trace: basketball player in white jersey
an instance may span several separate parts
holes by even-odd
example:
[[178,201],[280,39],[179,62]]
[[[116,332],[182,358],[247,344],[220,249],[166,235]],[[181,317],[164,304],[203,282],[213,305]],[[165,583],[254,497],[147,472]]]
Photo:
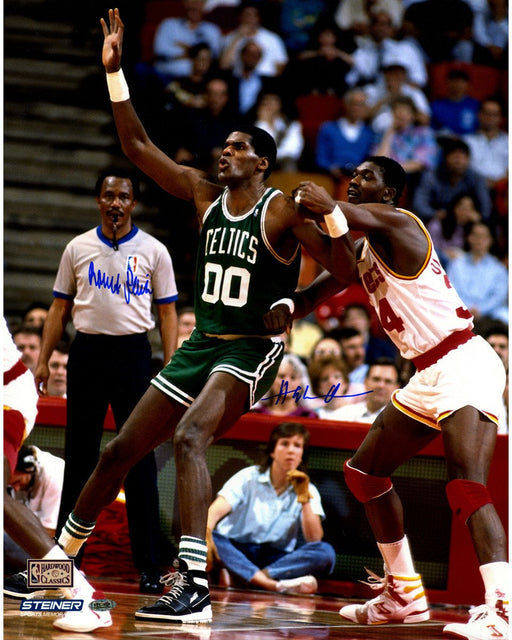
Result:
[[[413,361],[417,371],[405,387],[394,392],[391,401],[377,418],[362,444],[344,468],[347,485],[356,498],[362,502],[384,560],[386,574],[383,593],[365,604],[344,606],[339,612],[343,617],[360,624],[411,623],[426,621],[430,616],[420,576],[416,573],[404,529],[402,505],[389,477],[400,465],[416,454],[441,432],[443,437],[449,480],[446,491],[450,507],[467,525],[472,538],[485,588],[485,604],[472,610],[468,624],[447,624],[444,634],[471,640],[508,637],[509,566],[507,562],[505,533],[486,486],[497,433],[497,417],[505,380],[504,366],[484,339],[472,333],[473,319],[446,276],[423,224],[414,214],[396,207],[405,182],[405,174],[401,166],[389,158],[372,156],[355,170],[348,187],[348,202],[336,203],[325,190],[310,182],[300,183],[295,200],[315,213],[328,214],[338,207],[346,218],[350,229],[366,232],[356,243],[359,277],[387,333],[404,357]],[[295,317],[302,317],[345,285],[324,272],[310,287],[295,295]],[[290,316],[281,305],[272,312],[275,322],[285,322]]]

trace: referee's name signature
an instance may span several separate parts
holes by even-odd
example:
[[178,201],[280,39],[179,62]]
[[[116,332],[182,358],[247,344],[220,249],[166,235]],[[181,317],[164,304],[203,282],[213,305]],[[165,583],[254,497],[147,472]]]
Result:
[[268,396],[261,398],[261,401],[266,400],[275,399],[273,404],[278,405],[284,403],[287,396],[291,394],[296,403],[298,403],[302,400],[312,400],[322,398],[326,404],[337,398],[342,398],[362,396],[372,393],[372,390],[354,394],[338,394],[341,382],[331,386],[328,392],[323,396],[308,395],[309,390],[310,388],[308,384],[303,387],[299,385],[295,388],[289,389],[288,381],[282,380],[279,392],[277,394]]
[[123,293],[126,303],[130,304],[132,296],[141,296],[146,294],[150,295],[154,292],[149,285],[149,275],[147,275],[145,280],[139,280],[139,277],[134,275],[133,270],[128,266],[126,273],[126,278],[125,282],[121,282],[121,274],[117,272],[116,276],[108,275],[100,270],[102,269],[96,269],[92,260],[89,265],[88,277],[90,285],[102,289],[107,289],[114,295],[119,295]]

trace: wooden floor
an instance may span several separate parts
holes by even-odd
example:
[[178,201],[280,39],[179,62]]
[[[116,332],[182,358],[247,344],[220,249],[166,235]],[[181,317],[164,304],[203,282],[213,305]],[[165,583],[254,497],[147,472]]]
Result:
[[432,621],[415,625],[381,625],[369,628],[345,621],[338,615],[338,609],[349,601],[340,598],[319,596],[284,596],[266,592],[212,588],[211,595],[214,620],[211,625],[179,625],[136,621],[133,614],[136,609],[155,601],[158,597],[139,594],[134,584],[98,579],[93,581],[94,586],[104,591],[106,596],[117,603],[113,611],[113,626],[88,634],[59,631],[52,627],[53,614],[40,617],[20,614],[20,601],[4,598],[4,640],[83,640],[88,637],[92,640],[164,639],[183,640],[280,640],[284,639],[303,640],[329,639],[360,640],[422,640],[441,639],[443,626],[448,622],[463,621],[467,618],[467,608],[435,605],[432,609]]

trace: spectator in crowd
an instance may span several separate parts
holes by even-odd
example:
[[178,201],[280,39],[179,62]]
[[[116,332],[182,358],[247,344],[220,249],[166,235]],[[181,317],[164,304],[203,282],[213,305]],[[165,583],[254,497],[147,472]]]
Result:
[[307,48],[313,32],[318,24],[322,19],[324,15],[329,14],[329,10],[332,3],[331,0],[280,0],[279,19],[279,33],[282,34],[283,40],[287,50],[293,57],[297,56]]
[[357,396],[351,397],[350,384],[347,367],[341,357],[333,355],[313,358],[308,367],[308,372],[311,383],[311,387],[312,393],[308,394],[316,396],[313,404],[319,418],[324,419],[335,419],[333,416],[336,410],[352,401],[359,400]]
[[[273,429],[266,448],[267,460],[260,466],[255,465],[243,469],[230,478],[219,491],[208,512],[207,530],[209,558],[216,556],[229,573],[244,584],[266,590],[281,593],[313,594],[318,590],[317,577],[328,575],[334,568],[335,552],[331,545],[322,541],[323,533],[322,520],[325,516],[318,491],[309,480],[305,466],[310,434],[302,424],[295,422],[284,422]],[[300,545],[298,538],[301,533],[305,543]]]
[[383,68],[399,61],[404,65],[406,80],[416,87],[426,87],[428,79],[426,65],[421,51],[410,41],[396,39],[397,31],[393,25],[390,15],[384,11],[377,10],[370,13],[370,26],[369,35],[359,40],[358,45],[353,54],[353,66],[347,76],[347,81],[350,86],[377,82]]
[[164,89],[164,108],[168,111],[187,109],[201,109],[206,107],[206,84],[212,72],[212,53],[208,44],[201,42],[189,48],[189,56],[191,60],[191,69],[190,74],[174,78]]
[[468,19],[454,25],[453,29],[446,33],[446,42],[448,46],[448,59],[454,61],[492,67],[496,62],[489,48],[483,46],[475,40],[473,30],[474,15],[472,11],[468,12]]
[[366,94],[362,89],[356,88],[348,91],[344,96],[344,114],[335,121],[327,121],[320,126],[317,136],[315,158],[317,167],[327,172],[338,182],[351,175],[354,168],[365,159],[373,145],[375,137],[373,130],[366,123],[367,108]]
[[420,44],[430,62],[435,63],[453,59],[452,52],[456,34],[467,32],[471,27],[473,19],[473,12],[471,6],[463,0],[422,0],[424,1],[410,3],[404,14],[404,21],[410,22],[415,26]]
[[451,283],[457,291],[466,306],[477,320],[485,316],[508,323],[508,273],[506,268],[490,251],[493,243],[493,239],[489,227],[485,223],[480,222],[472,225],[467,236],[469,251],[449,263],[447,267],[447,273]]
[[392,100],[398,96],[406,96],[412,99],[416,107],[416,120],[418,124],[428,125],[430,121],[431,111],[427,97],[421,89],[412,85],[407,79],[407,72],[403,60],[397,59],[383,65],[381,74],[375,83],[365,85],[364,88],[367,98],[368,111],[367,115],[375,132],[382,134],[392,124],[393,118],[391,107]]
[[509,33],[508,30],[508,4],[507,0],[487,0],[485,9],[476,13],[473,25],[473,35],[475,42],[489,50],[495,62],[495,65],[501,68],[507,66],[507,57]]
[[304,397],[310,384],[307,368],[299,357],[292,353],[285,353],[276,377],[270,389],[265,395],[251,410],[257,413],[293,417],[316,417],[315,413]]
[[502,322],[493,321],[495,322],[486,323],[486,327],[477,333],[483,336],[496,352],[502,361],[506,371],[506,384],[503,395],[503,404],[498,423],[498,433],[505,434],[509,432],[508,426],[509,404],[508,372],[509,368],[509,330],[508,325]]
[[256,104],[259,96],[269,83],[271,77],[260,74],[257,70],[258,65],[261,60],[263,53],[259,44],[252,40],[247,40],[240,50],[240,58],[241,64],[233,72],[233,93],[237,101],[238,112],[243,116],[249,114]]
[[480,102],[469,94],[470,76],[464,69],[454,67],[448,72],[446,78],[446,97],[434,99],[431,103],[432,116],[431,125],[438,135],[451,135],[460,136],[473,133],[477,129],[478,123],[478,111],[480,107]]
[[358,330],[348,327],[338,329],[331,332],[331,336],[336,336],[340,342],[342,350],[342,355],[348,369],[350,383],[359,383],[364,384],[365,377],[368,369],[368,365],[365,361],[365,348],[364,337]]
[[302,126],[299,120],[293,118],[283,106],[283,99],[277,89],[269,89],[261,91],[256,104],[254,125],[266,131],[275,139],[277,150],[276,169],[286,171],[296,171],[304,146],[304,139],[302,131]]
[[48,396],[60,397],[65,398],[67,391],[67,366],[69,355],[69,345],[67,341],[62,340],[58,342],[49,359],[48,364],[49,373],[47,385],[47,390]]
[[482,335],[493,348],[499,356],[507,370],[509,366],[509,328],[507,324],[500,322],[493,322],[485,329]]
[[355,42],[350,33],[340,31],[330,18],[319,20],[311,31],[309,45],[299,52],[288,64],[285,72],[287,89],[295,96],[302,95],[319,94],[343,96],[349,87],[346,80],[346,76],[353,64],[352,54],[355,49]]
[[415,188],[423,171],[432,169],[436,166],[438,150],[435,137],[430,126],[417,124],[418,118],[418,112],[414,101],[409,96],[399,95],[391,100],[390,105],[392,116],[391,124],[382,134],[379,142],[373,150],[373,154],[390,157],[401,164],[407,175],[408,199],[411,199]]
[[41,328],[22,324],[13,330],[12,335],[15,344],[22,355],[21,359],[24,364],[34,375],[41,349]]
[[481,220],[481,216],[475,205],[475,202],[472,196],[466,193],[461,193],[454,198],[448,205],[445,214],[432,218],[427,225],[432,240],[442,264],[446,267],[449,261],[453,260],[463,253],[465,240],[469,227],[473,224]]
[[393,27],[396,30],[400,29],[404,10],[401,0],[375,0],[371,2],[364,0],[340,0],[334,14],[334,19],[339,28],[352,32],[357,36],[364,36],[368,34],[370,29],[370,14],[368,10],[370,6],[372,12],[384,12],[389,16]]
[[490,194],[483,178],[470,167],[470,153],[468,145],[464,141],[457,139],[446,139],[441,142],[442,153],[440,162],[436,168],[425,172],[422,176],[413,196],[413,208],[422,221],[427,223],[433,218],[446,216],[446,209],[449,203],[458,195],[463,193],[469,194],[474,198],[476,206],[481,215],[483,220],[489,220],[492,206]]
[[340,321],[341,328],[351,328],[356,330],[362,335],[365,349],[365,362],[369,363],[381,357],[395,358],[398,352],[395,346],[387,339],[378,337],[372,334],[371,327],[371,316],[368,307],[362,303],[350,303],[344,309]]
[[320,338],[313,347],[310,358],[310,362],[320,358],[331,357],[342,358],[342,351],[340,342],[333,337],[331,337],[327,334]]
[[192,70],[193,62],[190,54],[192,46],[205,42],[209,47],[214,60],[217,60],[220,54],[222,41],[222,33],[219,26],[204,19],[204,0],[182,0],[185,16],[166,18],[160,23],[155,33],[154,42],[154,70],[165,88],[174,78],[190,77]]
[[178,331],[177,344],[177,348],[181,346],[182,343],[190,337],[195,326],[196,321],[194,307],[192,306],[184,306],[177,310],[177,325]]
[[[100,220],[99,225],[73,238],[64,249],[54,285],[54,299],[44,326],[41,350],[36,372],[36,382],[42,395],[48,394],[49,360],[72,315],[76,335],[71,345],[67,371],[67,417],[64,458],[66,463],[58,527],[60,531],[97,462],[107,409],[111,405],[116,426],[119,430],[148,386],[151,376],[151,347],[146,333],[156,327],[152,309],[155,304],[159,331],[165,361],[169,360],[175,348],[177,336],[175,303],[177,292],[171,258],[164,245],[132,223],[139,192],[138,182],[132,172],[121,168],[108,168],[100,173],[95,186],[96,202]],[[140,573],[141,592],[158,593],[164,589],[160,582],[160,522],[156,463],[152,450],[126,476],[124,483],[128,519],[134,563]],[[74,560],[79,567],[81,556]]]
[[28,306],[23,313],[22,324],[26,326],[30,326],[42,329],[47,316],[49,306],[45,302],[35,301]]
[[215,172],[217,162],[222,150],[222,146],[227,136],[234,128],[234,120],[235,116],[230,98],[230,87],[228,81],[221,77],[216,77],[209,80],[206,86],[206,108],[187,113],[186,119],[181,118],[173,122],[176,139],[181,143],[173,157],[178,164],[186,164],[202,170],[212,176]]
[[[19,501],[26,505],[38,518],[50,537],[55,536],[64,475],[64,460],[34,446],[23,444],[19,451],[15,471],[11,474],[8,484],[8,489],[15,500]],[[4,533],[4,574],[9,575],[26,569],[26,561],[30,558],[29,554],[16,544],[8,534]]]
[[347,404],[335,410],[332,414],[332,419],[336,420],[367,423],[372,424],[375,419],[387,404],[390,400],[393,392],[400,387],[400,381],[399,370],[393,359],[382,357],[370,363],[364,383],[366,394],[362,396],[361,401]]
[[478,113],[478,128],[475,132],[465,136],[464,139],[470,150],[470,167],[479,174],[485,178],[488,187],[492,190],[500,183],[508,179],[508,158],[509,142],[508,135],[502,128],[503,113],[500,101],[493,99],[482,100]]
[[220,69],[229,70],[237,76],[237,70],[241,65],[241,59],[240,52],[245,43],[249,40],[256,42],[260,47],[263,55],[256,68],[257,72],[264,76],[280,76],[288,62],[288,54],[283,41],[280,36],[261,25],[260,7],[258,3],[244,3],[240,5],[239,26],[226,35],[220,59]]

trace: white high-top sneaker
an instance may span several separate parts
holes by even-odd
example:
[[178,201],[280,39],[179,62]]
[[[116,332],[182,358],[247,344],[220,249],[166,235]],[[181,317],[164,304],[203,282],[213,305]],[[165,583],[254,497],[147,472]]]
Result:
[[341,608],[339,612],[341,616],[356,623],[369,625],[391,623],[404,623],[409,624],[427,621],[430,617],[428,605],[420,575],[410,576],[394,576],[386,572],[385,578],[380,578],[371,571],[367,570],[370,575],[370,582],[366,583],[374,589],[384,588],[383,592],[376,597],[362,605],[348,605]]
[[89,595],[84,595],[80,589],[73,589],[73,599],[83,599],[83,608],[79,611],[68,611],[61,617],[56,619],[52,625],[57,628],[68,631],[83,632],[91,632],[97,629],[112,626],[112,620],[110,610],[106,610],[99,608],[90,607],[91,602],[105,599],[104,593],[96,591]]
[[495,607],[491,607],[485,604],[470,609],[470,620],[466,623],[450,623],[444,627],[443,633],[450,637],[461,638],[467,640],[504,640],[509,638],[508,607],[508,603],[498,600]]

